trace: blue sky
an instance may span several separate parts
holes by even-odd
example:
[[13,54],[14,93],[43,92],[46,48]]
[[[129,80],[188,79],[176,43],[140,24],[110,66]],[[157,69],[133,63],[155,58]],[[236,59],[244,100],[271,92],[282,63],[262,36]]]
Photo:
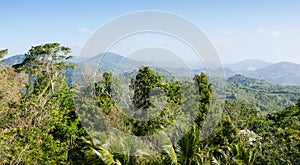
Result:
[[150,10],[158,10],[170,12],[180,15],[188,19],[199,27],[208,37],[216,48],[220,58],[223,63],[231,63],[240,61],[249,58],[253,59],[257,58],[272,62],[285,61],[295,62],[300,64],[300,1],[296,0],[269,0],[263,1],[259,0],[243,1],[237,0],[183,1],[166,0],[162,1],[144,1],[140,0],[126,1],[68,1],[50,0],[52,1],[32,0],[8,0],[1,1],[0,10],[0,17],[1,21],[0,32],[0,49],[9,48],[9,56],[27,52],[31,46],[51,42],[59,42],[64,45],[71,47],[75,55],[79,54],[80,48],[93,32],[105,23],[121,15],[137,11]]

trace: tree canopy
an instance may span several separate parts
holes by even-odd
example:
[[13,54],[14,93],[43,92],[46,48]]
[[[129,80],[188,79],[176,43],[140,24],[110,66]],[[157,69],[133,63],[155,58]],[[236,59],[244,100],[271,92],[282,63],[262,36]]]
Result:
[[[282,92],[285,87],[276,87],[262,84],[259,86],[255,85],[255,81],[246,79],[234,83],[237,79],[231,79],[228,97],[224,100],[215,100],[213,83],[206,74],[202,73],[194,76],[194,82],[183,82],[164,79],[162,74],[155,72],[150,66],[141,66],[137,71],[134,77],[128,77],[130,98],[133,104],[127,108],[135,115],[130,116],[116,103],[122,99],[122,89],[126,87],[121,83],[118,76],[108,72],[100,73],[101,80],[96,80],[85,86],[78,86],[68,83],[66,71],[75,68],[68,60],[72,58],[70,48],[63,46],[58,43],[48,43],[43,45],[33,46],[26,54],[23,62],[12,67],[1,64],[0,75],[0,164],[161,164],[299,164],[300,130],[300,100],[293,105],[279,109],[267,109],[272,106],[262,108],[246,97],[241,97],[247,94],[252,96],[253,91],[257,97],[268,98],[263,101],[280,102],[286,98],[269,97],[261,91]],[[141,147],[140,141],[122,137],[114,138],[100,131],[112,127],[106,127],[105,123],[125,133],[140,137],[151,135],[168,129],[174,122],[176,118],[183,118],[181,111],[190,110],[192,107],[185,104],[186,101],[195,101],[196,110],[188,116],[196,118],[177,142],[167,135],[164,139],[164,143],[157,152],[153,152],[152,148],[146,146],[132,154],[135,149]],[[216,111],[222,111],[223,113],[210,135],[203,139],[203,129],[209,128]],[[187,97],[182,93],[195,92],[195,97]],[[7,49],[0,51],[1,58],[8,53]],[[79,113],[75,103],[80,105],[84,111]],[[239,95],[233,92],[235,87],[242,91]],[[152,115],[151,120],[143,120],[147,117]],[[114,152],[117,147],[123,152]],[[91,133],[89,128],[97,128]],[[75,98],[81,98],[76,103]],[[86,100],[83,96],[87,96]]]

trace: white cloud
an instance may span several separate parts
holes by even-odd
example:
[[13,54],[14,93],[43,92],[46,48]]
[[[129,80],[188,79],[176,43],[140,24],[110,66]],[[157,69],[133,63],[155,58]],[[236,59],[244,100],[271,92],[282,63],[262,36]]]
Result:
[[280,37],[281,35],[282,34],[278,31],[274,30],[271,31],[272,36],[276,37]]
[[90,29],[84,28],[78,27],[80,28],[75,29],[75,32],[79,34],[84,34],[91,35],[94,31]]

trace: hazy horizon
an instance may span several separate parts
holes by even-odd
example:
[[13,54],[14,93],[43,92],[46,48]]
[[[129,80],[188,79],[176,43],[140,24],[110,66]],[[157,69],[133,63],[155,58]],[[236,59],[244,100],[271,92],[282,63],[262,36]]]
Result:
[[[221,61],[223,65],[228,65],[235,64],[243,62],[250,60],[250,61],[255,60],[257,60],[273,64],[284,62],[287,62],[296,64],[300,65],[300,61],[299,63],[297,62],[280,60],[276,61],[271,61],[258,58],[247,58],[243,59],[239,60],[241,61],[231,62],[225,62]],[[4,59],[10,58],[11,57],[21,55],[25,55],[23,54],[10,54],[12,55],[8,55],[3,58]],[[141,57],[137,58],[136,54],[135,56],[134,54],[134,58],[133,58],[129,56],[126,58],[134,59],[138,61],[145,61],[145,60],[141,60]],[[149,58],[149,55],[146,55],[147,59],[146,60],[151,61]],[[124,55],[113,52],[111,52],[119,55],[120,55],[124,57],[125,57]],[[73,57],[76,58],[80,56],[76,55]],[[92,58],[93,56],[91,57],[81,57],[84,58]],[[174,61],[177,62],[178,62],[178,60]],[[168,55],[167,58],[169,57]],[[153,61],[155,61],[154,59]]]

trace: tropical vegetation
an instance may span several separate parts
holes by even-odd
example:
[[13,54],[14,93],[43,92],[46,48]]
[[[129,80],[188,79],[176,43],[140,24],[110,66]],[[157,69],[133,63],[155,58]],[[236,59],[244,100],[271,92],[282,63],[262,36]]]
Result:
[[[97,79],[84,85],[74,84],[67,81],[69,72],[77,66],[67,61],[72,58],[70,48],[63,46],[58,43],[49,43],[41,45],[34,46],[26,53],[23,62],[10,67],[1,62],[0,67],[0,164],[150,164],[184,164],[188,165],[199,164],[300,164],[300,106],[299,93],[291,88],[274,85],[246,78],[240,75],[232,78],[226,83],[229,87],[226,93],[227,97],[222,100],[216,99],[214,85],[204,72],[194,76],[193,82],[179,82],[175,80],[168,80],[148,66],[141,66],[129,84],[133,106],[130,110],[135,113],[131,117],[122,110],[122,105],[115,103],[121,100],[123,86],[117,76],[109,72],[105,72]],[[137,137],[147,136],[165,131],[179,119],[184,120],[188,117],[194,119],[189,125],[181,125],[175,128],[185,133],[174,140],[174,135],[164,136],[163,143],[154,153],[153,148],[144,145],[141,141],[125,136],[107,134],[111,127],[115,128],[124,133]],[[182,92],[197,93],[189,98],[185,97]],[[8,50],[0,50],[1,58],[6,54]],[[153,115],[151,120],[141,120],[149,115]],[[217,117],[219,122],[207,123]],[[212,127],[213,131],[208,134],[205,130]],[[196,103],[191,105],[186,101]],[[109,123],[109,127],[103,123]]]

